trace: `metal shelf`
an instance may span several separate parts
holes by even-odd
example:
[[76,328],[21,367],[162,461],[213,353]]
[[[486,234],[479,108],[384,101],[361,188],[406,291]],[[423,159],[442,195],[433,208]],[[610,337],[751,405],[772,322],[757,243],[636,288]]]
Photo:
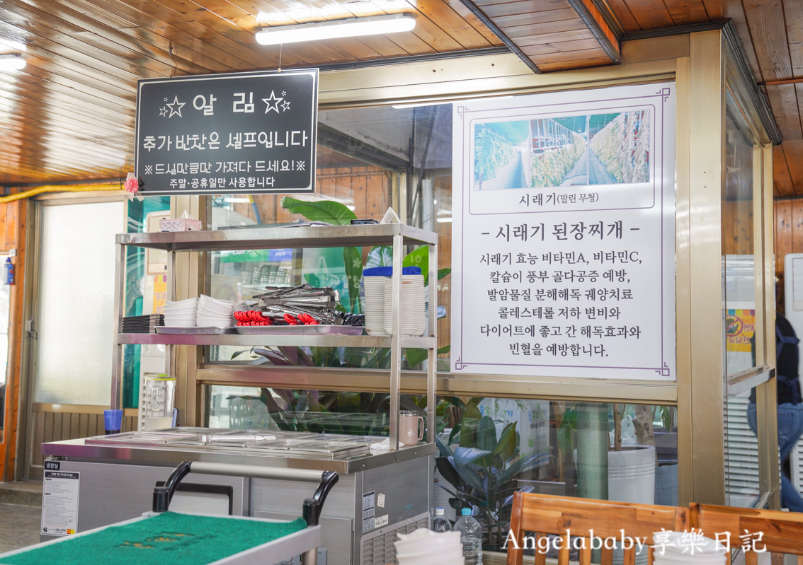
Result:
[[394,236],[402,235],[404,245],[437,244],[437,234],[402,224],[372,224],[352,226],[336,226],[280,227],[153,233],[117,234],[116,241],[119,245],[175,251],[209,251],[317,247],[328,247],[392,245]]
[[[271,345],[282,346],[335,347],[363,347],[390,348],[392,344],[392,337],[368,336],[352,336],[330,335],[311,336],[289,335],[246,335],[234,334],[212,335],[183,335],[161,334],[131,333],[117,333],[117,344],[150,344],[183,345],[240,346],[266,346]],[[401,349],[410,348],[437,349],[437,343],[435,337],[425,337],[403,336],[400,341]]]

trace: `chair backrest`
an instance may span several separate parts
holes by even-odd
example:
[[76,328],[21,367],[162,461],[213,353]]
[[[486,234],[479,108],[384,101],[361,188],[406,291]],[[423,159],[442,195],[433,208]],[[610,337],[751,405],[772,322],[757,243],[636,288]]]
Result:
[[772,553],[772,564],[783,563],[783,554],[797,555],[797,565],[803,565],[803,514],[798,513],[707,505],[692,502],[690,506],[690,526],[707,537],[729,543],[732,549],[741,548],[745,550],[745,565],[755,565],[758,561],[758,554],[764,552]]
[[[517,492],[514,496],[509,541],[507,545],[507,565],[521,565],[525,548],[535,549],[535,565],[542,565],[546,562],[545,542],[540,541],[547,534],[560,535],[562,539],[558,554],[558,565],[568,565],[571,549],[578,549],[580,565],[591,564],[592,538],[596,539],[594,550],[601,544],[602,565],[611,565],[613,558],[613,544],[610,540],[637,540],[649,548],[649,564],[653,563],[653,532],[668,531],[685,531],[688,527],[688,510],[684,508],[552,496]],[[634,544],[631,548],[626,541],[624,547],[624,565],[634,565],[638,546]],[[525,537],[525,532],[533,532],[533,536]]]

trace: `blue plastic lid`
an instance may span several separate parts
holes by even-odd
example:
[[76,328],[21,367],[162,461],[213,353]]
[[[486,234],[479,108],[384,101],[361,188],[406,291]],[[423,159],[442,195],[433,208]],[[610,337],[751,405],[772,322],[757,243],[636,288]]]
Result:
[[[374,267],[363,270],[363,276],[378,276],[391,277],[392,275],[393,267]],[[421,268],[416,266],[410,267],[402,267],[402,275],[421,275]]]
[[461,513],[464,516],[470,516],[471,514],[471,509],[469,508],[462,508]]

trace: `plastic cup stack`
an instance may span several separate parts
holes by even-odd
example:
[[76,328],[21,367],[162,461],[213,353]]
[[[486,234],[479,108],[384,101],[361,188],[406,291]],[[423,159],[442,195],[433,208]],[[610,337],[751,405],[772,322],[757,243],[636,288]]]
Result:
[[397,565],[464,565],[463,548],[461,541],[460,532],[434,532],[423,527],[409,534],[398,534],[399,541],[395,541]]
[[197,327],[212,327],[225,328],[232,327],[236,325],[233,315],[235,303],[230,301],[216,299],[205,295],[201,295],[198,304],[196,315],[196,321]]
[[385,282],[391,280],[387,277],[381,276],[366,276],[364,279],[365,301],[364,309],[365,313],[365,330],[370,335],[385,336],[389,334],[385,331]]
[[[677,532],[662,532],[654,534],[654,565],[727,565],[729,556],[725,547],[717,541],[693,533]],[[661,539],[661,544],[657,541]]]
[[[426,328],[424,280],[423,275],[403,275],[401,282],[401,300],[400,304],[401,330],[401,335],[421,336]],[[384,329],[387,334],[392,334],[392,307],[393,291],[391,279],[387,279],[384,291]]]

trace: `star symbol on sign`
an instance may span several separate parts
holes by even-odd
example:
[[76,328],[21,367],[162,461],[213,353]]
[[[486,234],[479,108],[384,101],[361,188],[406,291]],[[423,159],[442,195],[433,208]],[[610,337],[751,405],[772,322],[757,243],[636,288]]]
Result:
[[162,117],[166,116],[167,112],[167,108],[165,107],[161,107],[163,108],[160,108],[159,112]]
[[168,102],[168,98],[165,97],[163,101],[166,103]]
[[170,109],[170,113],[168,117],[172,119],[172,116],[177,114],[177,115],[182,118],[181,109],[185,104],[178,101],[177,96],[176,96],[173,103],[167,104],[166,107]]
[[286,96],[286,91],[282,91],[282,95],[283,97]]
[[262,99],[267,105],[265,113],[269,113],[272,109],[273,110],[279,113],[279,104],[284,98],[276,98],[273,90],[269,98]]
[[290,106],[290,102],[285,100],[281,105],[283,111],[289,110]]

